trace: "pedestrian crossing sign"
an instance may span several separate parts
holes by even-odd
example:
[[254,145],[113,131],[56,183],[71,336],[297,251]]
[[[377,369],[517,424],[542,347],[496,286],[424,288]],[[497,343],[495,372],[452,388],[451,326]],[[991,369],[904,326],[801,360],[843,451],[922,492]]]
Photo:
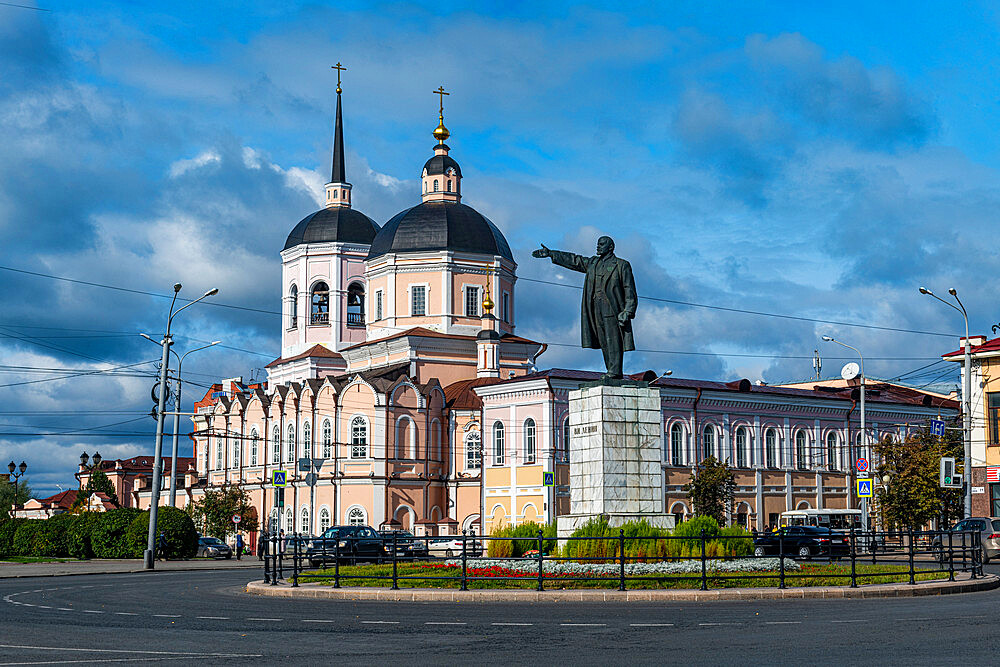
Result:
[[286,483],[287,471],[283,470],[272,470],[272,486],[277,487],[285,487]]
[[872,479],[857,479],[857,496],[860,498],[868,498],[872,497]]
[[554,472],[543,472],[543,486],[550,487],[554,486]]

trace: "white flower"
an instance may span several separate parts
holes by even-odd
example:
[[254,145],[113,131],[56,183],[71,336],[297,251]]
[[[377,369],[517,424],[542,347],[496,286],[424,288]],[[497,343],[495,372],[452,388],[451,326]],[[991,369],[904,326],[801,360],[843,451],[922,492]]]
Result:
[[[635,576],[665,574],[701,574],[701,561],[696,559],[676,562],[625,563],[625,576]],[[597,575],[618,575],[620,571],[620,563],[581,563],[569,561],[543,560],[543,572],[548,574]],[[713,573],[777,571],[780,567],[778,557],[770,558],[750,558],[731,560],[706,560],[706,571]],[[537,559],[467,559],[467,567],[471,569],[483,569],[495,567],[518,573],[538,573]],[[785,558],[785,571],[797,571],[801,567],[794,560]],[[461,560],[453,559],[444,562],[450,566],[461,566]]]

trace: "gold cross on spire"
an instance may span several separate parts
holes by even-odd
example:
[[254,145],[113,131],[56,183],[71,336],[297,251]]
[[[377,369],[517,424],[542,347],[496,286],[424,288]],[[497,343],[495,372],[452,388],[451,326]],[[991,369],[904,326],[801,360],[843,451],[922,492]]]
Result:
[[443,119],[443,96],[451,94],[443,90],[443,86],[439,86],[439,89],[432,91],[434,94],[438,94],[440,99],[439,116],[442,121]]
[[339,94],[342,92],[341,87],[341,71],[346,71],[348,68],[341,66],[340,62],[330,68],[337,70],[338,79],[336,92]]
[[434,94],[438,94],[440,99],[439,116],[439,126],[434,130],[433,135],[438,140],[441,145],[450,135],[443,122],[443,96],[451,94],[444,90],[443,86],[439,86],[439,89],[432,91]]

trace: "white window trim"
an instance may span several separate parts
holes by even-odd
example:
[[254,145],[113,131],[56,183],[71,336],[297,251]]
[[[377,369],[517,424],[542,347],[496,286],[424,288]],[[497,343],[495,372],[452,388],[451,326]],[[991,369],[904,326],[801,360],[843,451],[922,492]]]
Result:
[[[483,286],[475,283],[463,283],[462,288],[462,305],[461,309],[462,317],[474,319],[482,318],[482,299],[481,295],[483,290]],[[473,289],[476,291],[477,315],[468,315],[468,290]]]
[[[407,286],[407,293],[409,304],[409,313],[411,317],[431,317],[430,301],[431,287],[429,283],[412,283]],[[420,315],[413,313],[413,287],[424,287],[424,313]]]
[[[356,413],[351,416],[348,422],[348,446],[351,447],[348,458],[352,460],[365,460],[371,458],[371,443],[372,437],[370,421],[367,416],[362,413]],[[365,443],[366,457],[355,457],[354,453],[353,432],[353,427],[354,423],[357,418],[361,418],[364,422],[366,427],[365,436]]]
[[372,317],[371,322],[376,322],[385,319],[384,304],[384,292],[381,288],[374,291],[374,301],[371,315]]

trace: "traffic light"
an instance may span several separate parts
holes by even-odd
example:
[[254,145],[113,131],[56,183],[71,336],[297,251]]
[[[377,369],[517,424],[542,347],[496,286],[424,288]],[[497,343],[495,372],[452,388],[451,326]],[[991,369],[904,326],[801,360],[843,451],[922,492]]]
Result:
[[956,472],[955,458],[951,457],[942,457],[940,460],[939,485],[944,488],[963,488],[963,481],[961,475]]

